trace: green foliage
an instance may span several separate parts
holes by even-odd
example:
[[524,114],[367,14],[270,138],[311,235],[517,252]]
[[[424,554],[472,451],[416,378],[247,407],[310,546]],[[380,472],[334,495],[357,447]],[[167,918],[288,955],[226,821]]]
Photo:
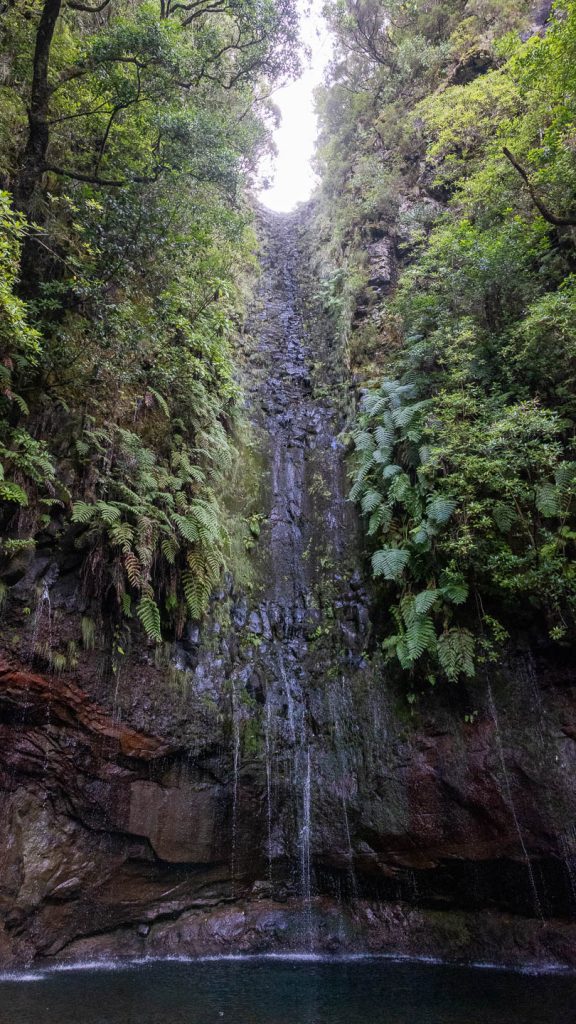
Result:
[[[234,353],[252,266],[254,243],[246,186],[262,152],[270,145],[268,109],[259,98],[298,68],[294,0],[243,0],[238,4],[175,4],[112,0],[101,17],[62,6],[45,54],[46,89],[34,92],[44,70],[33,60],[48,37],[40,22],[43,4],[32,5],[25,15],[12,5],[1,15],[0,62],[9,69],[0,94],[0,172],[14,194],[0,193],[0,512],[4,536],[2,572],[47,529],[81,551],[87,599],[141,625],[152,640],[182,631],[188,614],[200,619],[225,566],[232,567],[246,531],[244,512],[228,498],[243,424]],[[92,648],[95,638],[83,624],[83,646]],[[48,142],[32,171],[29,154]],[[242,482],[235,480],[237,505],[242,505]]]
[[[373,572],[381,593],[386,651],[406,672],[451,680],[472,675],[477,664],[496,658],[509,633],[520,628],[546,630],[551,640],[565,643],[576,638],[574,431],[576,425],[574,339],[576,335],[574,263],[576,160],[573,142],[576,113],[576,3],[557,3],[544,33],[526,34],[534,15],[530,4],[459,3],[391,4],[383,21],[373,0],[354,5],[334,3],[329,7],[339,50],[331,79],[320,100],[322,189],[318,225],[327,241],[333,279],[343,280],[375,237],[393,235],[400,258],[395,294],[369,295],[370,266],[341,331],[351,333],[361,375],[371,376],[354,428],[351,498],[360,505]],[[371,193],[381,198],[368,209],[358,195],[357,178],[370,153]],[[366,309],[379,329],[379,346],[363,356],[354,334],[364,338]]]

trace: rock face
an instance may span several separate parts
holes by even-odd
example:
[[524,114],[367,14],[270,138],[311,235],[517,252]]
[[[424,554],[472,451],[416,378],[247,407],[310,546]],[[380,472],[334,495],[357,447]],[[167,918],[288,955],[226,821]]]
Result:
[[[70,643],[83,612],[77,570],[65,543],[32,561],[4,623],[12,654],[0,664],[1,955],[4,961],[293,949],[369,949],[515,962],[554,960],[576,964],[576,694],[572,668],[525,651],[487,677],[451,693],[448,707],[440,694],[413,714],[371,647],[368,595],[362,579],[351,506],[347,503],[338,404],[343,382],[314,371],[331,357],[331,334],[315,304],[306,261],[306,227],[298,217],[262,217],[262,277],[246,343],[246,390],[262,484],[259,537],[253,551],[258,581],[249,593],[226,580],[205,628],[190,627],[184,639],[159,655],[143,642],[129,650],[121,672],[103,674],[107,637],[64,673],[44,672],[32,641],[57,635]],[[24,638],[20,606],[35,597],[36,609]],[[384,246],[380,278],[387,276]]]

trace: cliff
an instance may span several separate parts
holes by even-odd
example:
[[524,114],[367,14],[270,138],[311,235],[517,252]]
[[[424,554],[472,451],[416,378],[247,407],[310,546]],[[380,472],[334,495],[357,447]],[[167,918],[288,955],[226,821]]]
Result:
[[[371,596],[364,578],[357,527],[346,492],[342,422],[344,370],[339,369],[329,322],[315,297],[307,217],[260,215],[262,273],[244,344],[246,404],[255,439],[250,458],[260,468],[262,512],[253,529],[254,584],[249,590],[227,576],[202,629],[190,624],[181,639],[159,650],[136,630],[116,672],[108,672],[110,636],[97,636],[72,667],[55,670],[45,652],[79,639],[85,607],[82,586],[66,540],[48,544],[27,562],[5,615],[5,655],[0,668],[1,910],[1,953],[4,961],[250,951],[368,949],[467,959],[576,963],[576,798],[570,781],[576,768],[576,694],[570,664],[524,649],[508,662],[410,711],[396,680],[382,664],[370,627]],[[328,359],[333,369],[329,387],[319,369]]]

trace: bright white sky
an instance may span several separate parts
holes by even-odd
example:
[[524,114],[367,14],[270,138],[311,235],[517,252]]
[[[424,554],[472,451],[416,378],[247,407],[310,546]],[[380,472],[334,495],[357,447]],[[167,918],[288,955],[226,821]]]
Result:
[[298,0],[302,40],[311,50],[311,57],[306,63],[303,75],[296,81],[276,91],[273,96],[274,101],[280,109],[282,117],[280,127],[273,133],[278,152],[271,168],[269,163],[262,168],[262,175],[271,179],[271,188],[260,190],[259,197],[264,205],[273,210],[287,212],[309,198],[317,182],[311,166],[317,132],[317,121],[314,111],[313,91],[320,83],[331,54],[331,38],[321,12],[323,0]]

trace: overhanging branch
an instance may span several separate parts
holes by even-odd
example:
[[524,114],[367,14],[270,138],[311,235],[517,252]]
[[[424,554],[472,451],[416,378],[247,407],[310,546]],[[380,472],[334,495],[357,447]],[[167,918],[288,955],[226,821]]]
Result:
[[571,226],[576,226],[576,217],[562,217],[555,214],[549,210],[539,195],[536,189],[530,180],[526,170],[521,166],[507,147],[503,147],[503,153],[525,183],[529,191],[532,201],[545,220],[549,223],[558,227]]

